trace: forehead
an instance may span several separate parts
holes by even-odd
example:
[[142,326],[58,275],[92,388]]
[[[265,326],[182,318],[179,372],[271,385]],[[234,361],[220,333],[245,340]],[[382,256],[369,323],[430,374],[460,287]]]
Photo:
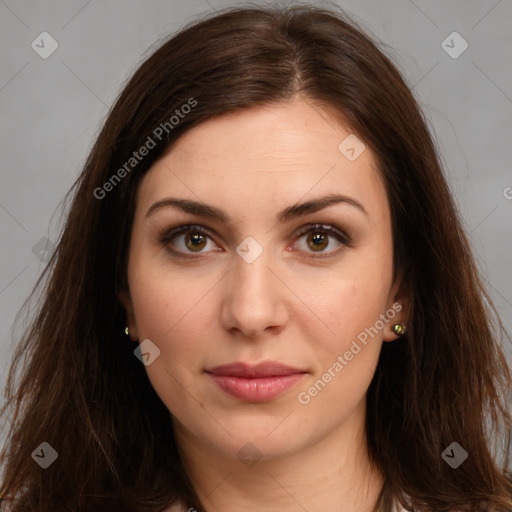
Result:
[[[139,188],[138,205],[147,209],[151,203],[169,196],[179,196],[214,204],[236,215],[262,214],[266,211],[276,211],[297,201],[335,192],[355,197],[378,216],[387,206],[385,192],[374,157],[369,149],[351,133],[350,128],[330,112],[305,101],[290,101],[218,116],[203,122],[182,135],[152,167],[144,177]],[[347,156],[353,156],[354,152],[346,152],[347,147],[361,153],[353,162]]]

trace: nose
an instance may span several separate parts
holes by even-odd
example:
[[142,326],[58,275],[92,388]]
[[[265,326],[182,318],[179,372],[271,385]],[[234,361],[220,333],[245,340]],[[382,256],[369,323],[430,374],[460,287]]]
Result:
[[222,304],[221,321],[224,328],[232,332],[242,333],[248,338],[254,339],[260,337],[266,331],[270,334],[276,334],[282,331],[288,319],[288,312],[286,306],[286,287],[277,276],[278,272],[273,268],[267,253],[264,251],[255,261],[248,263],[242,258],[237,256],[234,263],[235,267],[228,275],[225,284],[225,296]]

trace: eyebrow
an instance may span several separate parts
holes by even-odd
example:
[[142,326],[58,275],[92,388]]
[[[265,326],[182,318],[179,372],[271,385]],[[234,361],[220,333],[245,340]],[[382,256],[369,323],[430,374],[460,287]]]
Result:
[[[358,201],[351,197],[340,194],[330,194],[330,195],[295,204],[288,207],[277,214],[276,218],[278,222],[282,223],[301,216],[316,212],[335,204],[343,203],[351,205],[359,210],[367,216],[369,215],[363,205]],[[146,214],[146,218],[155,212],[163,208],[171,207],[179,209],[184,212],[203,217],[212,219],[224,223],[230,223],[232,220],[226,212],[219,208],[205,203],[188,199],[174,198],[170,197],[158,201],[151,205]]]

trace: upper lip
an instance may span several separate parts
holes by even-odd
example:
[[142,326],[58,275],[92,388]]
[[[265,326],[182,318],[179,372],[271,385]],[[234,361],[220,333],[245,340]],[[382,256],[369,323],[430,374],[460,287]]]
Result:
[[206,370],[206,372],[214,375],[252,378],[276,376],[283,376],[303,373],[307,373],[303,370],[272,361],[268,362],[264,362],[254,365],[243,362],[238,362],[217,366]]

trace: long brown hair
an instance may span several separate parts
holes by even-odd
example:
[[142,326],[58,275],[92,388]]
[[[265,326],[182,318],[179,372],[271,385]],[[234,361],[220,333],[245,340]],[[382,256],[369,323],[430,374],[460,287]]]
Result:
[[[135,346],[124,336],[125,313],[118,299],[118,291],[127,287],[126,264],[138,182],[153,163],[181,134],[207,119],[229,112],[288,100],[298,95],[347,119],[352,131],[374,151],[387,191],[392,216],[395,273],[401,273],[411,301],[407,334],[398,342],[385,344],[367,396],[367,439],[371,459],[387,479],[380,500],[388,512],[394,498],[411,510],[512,510],[509,454],[498,442],[510,440],[512,422],[507,405],[512,379],[500,344],[507,337],[481,281],[423,115],[399,71],[371,39],[345,13],[310,7],[231,9],[189,25],[159,47],[135,72],[112,108],[81,173],[69,194],[71,201],[65,226],[52,258],[36,286],[42,293],[38,312],[19,341],[9,374],[2,416],[12,412],[9,435],[0,458],[4,468],[1,492],[8,511],[161,511],[177,500],[204,511],[182,466],[172,433],[171,415],[152,387],[142,364],[133,354]],[[460,444],[470,456],[455,470],[442,459],[442,452],[454,441]],[[58,453],[58,459],[45,470],[35,463],[31,454],[45,441]],[[146,156],[135,159],[133,152],[144,146],[149,148]],[[497,455],[507,460],[498,465]]]

